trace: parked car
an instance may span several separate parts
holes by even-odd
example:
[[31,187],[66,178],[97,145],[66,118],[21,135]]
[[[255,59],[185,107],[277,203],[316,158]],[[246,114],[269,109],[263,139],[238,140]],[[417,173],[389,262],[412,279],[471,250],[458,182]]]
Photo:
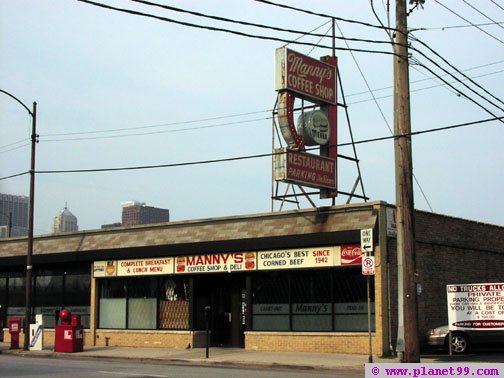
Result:
[[[473,347],[484,345],[504,345],[504,330],[467,330],[463,331],[457,330],[452,332],[452,352],[458,354],[465,353]],[[431,347],[440,347],[449,350],[448,339],[448,334],[449,330],[448,325],[442,325],[429,330],[427,334],[427,345]]]

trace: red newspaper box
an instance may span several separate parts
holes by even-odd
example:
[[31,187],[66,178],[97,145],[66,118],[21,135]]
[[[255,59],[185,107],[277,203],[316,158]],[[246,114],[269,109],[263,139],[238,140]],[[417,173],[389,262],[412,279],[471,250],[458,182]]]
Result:
[[80,315],[71,315],[70,311],[65,309],[60,312],[60,317],[62,324],[55,326],[55,352],[71,353],[83,351],[84,334],[82,325],[80,323]]
[[21,318],[17,317],[13,318],[9,318],[8,321],[9,328],[9,332],[11,336],[11,344],[10,349],[19,349],[19,335],[21,331]]

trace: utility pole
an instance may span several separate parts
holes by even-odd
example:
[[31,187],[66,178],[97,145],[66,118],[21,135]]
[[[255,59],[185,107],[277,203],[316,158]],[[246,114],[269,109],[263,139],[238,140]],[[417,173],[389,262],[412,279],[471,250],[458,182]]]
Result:
[[408,50],[406,0],[396,0],[396,43],[394,47],[394,108],[395,158],[397,239],[398,281],[398,307],[399,311],[398,350],[402,352],[401,361],[408,363],[420,362],[418,327],[415,253],[414,211],[411,139]]
[[38,136],[36,133],[36,125],[37,103],[33,101],[33,108],[32,112],[28,111],[32,117],[31,151],[30,178],[29,218],[28,229],[28,247],[26,265],[25,300],[25,313],[24,336],[24,342],[23,349],[27,351],[29,348],[29,343],[30,339],[29,334],[31,318],[32,300],[32,287],[33,283],[32,274],[33,267],[32,262],[33,249],[34,229],[35,177],[36,147],[36,143],[38,143]]

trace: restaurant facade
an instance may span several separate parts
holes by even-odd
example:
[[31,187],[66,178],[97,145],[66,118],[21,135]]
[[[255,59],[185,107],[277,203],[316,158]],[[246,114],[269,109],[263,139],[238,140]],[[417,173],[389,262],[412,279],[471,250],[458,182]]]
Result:
[[[32,314],[42,314],[45,328],[44,341],[45,345],[54,345],[54,328],[59,310],[65,308],[80,316],[85,328],[85,345],[187,348],[204,347],[208,328],[211,347],[241,347],[249,350],[334,352],[368,354],[370,336],[374,354],[388,355],[395,349],[397,324],[397,276],[394,207],[380,201],[361,204],[116,228],[37,236],[34,241]],[[416,212],[416,255],[420,333],[446,320],[446,284],[473,282],[501,282],[504,275],[504,228],[426,212]],[[4,325],[9,317],[24,316],[24,271],[27,243],[26,237],[0,240],[0,317]],[[375,274],[369,277],[362,274],[361,229],[372,231]],[[10,338],[5,329],[5,341]]]

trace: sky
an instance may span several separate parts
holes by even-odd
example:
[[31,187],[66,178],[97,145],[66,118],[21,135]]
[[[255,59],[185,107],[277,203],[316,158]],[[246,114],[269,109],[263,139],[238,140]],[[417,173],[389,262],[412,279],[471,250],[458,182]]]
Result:
[[[103,224],[121,221],[121,202],[135,200],[160,208],[168,208],[173,221],[269,212],[272,208],[271,157],[150,169],[101,172],[49,173],[59,171],[181,164],[272,153],[274,88],[274,51],[287,42],[244,37],[101,8],[80,1],[17,0],[0,2],[0,89],[11,93],[29,108],[37,101],[37,133],[35,205],[35,234],[51,233],[52,218],[66,206],[78,219],[80,230],[99,228]],[[413,41],[410,49],[411,129],[416,132],[504,116],[504,6],[493,0],[430,0],[410,13],[407,23],[414,36],[426,44]],[[502,198],[504,124],[494,121],[412,136],[415,208],[504,226],[504,208]],[[393,63],[390,44],[336,39],[337,48],[362,49],[387,53],[336,51],[344,97],[339,89],[339,102],[348,104],[338,109],[338,137],[341,144],[365,140],[390,136],[393,129]],[[225,18],[331,36],[330,19],[249,0],[156,1],[161,4]],[[0,193],[29,195],[29,174],[3,179],[30,170],[30,114],[8,96],[0,92]],[[370,201],[395,202],[394,147],[392,139],[355,144],[365,194]],[[95,0],[100,3],[188,23],[226,29],[285,40],[331,46],[331,39],[283,32],[224,22],[128,1]],[[377,25],[395,20],[393,1],[388,13],[385,1],[374,1],[376,16],[369,1],[281,1],[285,4],[344,19]],[[335,36],[388,42],[389,38],[385,30],[339,20],[335,24]],[[358,174],[356,162],[338,159],[339,191],[350,192]],[[292,43],[287,47],[315,58],[331,54],[331,49]],[[348,157],[355,154],[350,146],[340,147],[339,153]],[[469,99],[442,83],[438,75],[464,93]],[[316,206],[329,206],[332,201],[313,198]],[[334,202],[338,205],[346,204],[348,197],[340,194]],[[471,89],[466,88],[446,73],[453,73]],[[311,207],[310,203],[301,199],[300,208]],[[287,204],[282,209],[295,209],[297,205]],[[472,82],[459,75],[455,69],[464,73]],[[364,202],[354,198],[351,203]]]

